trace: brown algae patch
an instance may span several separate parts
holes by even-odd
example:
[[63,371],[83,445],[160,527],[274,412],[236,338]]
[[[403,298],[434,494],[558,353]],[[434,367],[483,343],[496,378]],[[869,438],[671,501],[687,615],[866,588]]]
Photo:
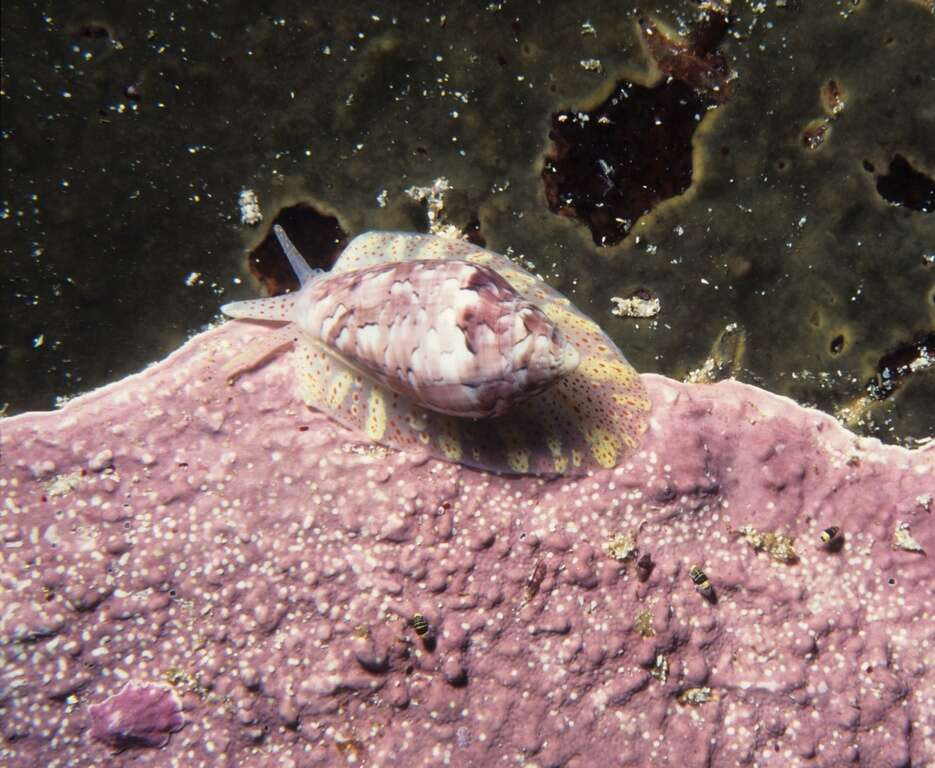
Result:
[[634,624],[634,628],[640,636],[646,638],[656,635],[653,624],[652,613],[648,610],[644,610],[635,616]]

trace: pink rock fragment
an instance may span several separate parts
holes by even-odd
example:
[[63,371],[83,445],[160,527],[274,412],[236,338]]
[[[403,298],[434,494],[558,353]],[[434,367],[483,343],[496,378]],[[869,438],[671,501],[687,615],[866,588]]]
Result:
[[184,723],[180,699],[168,685],[128,682],[121,691],[101,703],[89,706],[92,738],[116,749],[124,749],[134,747],[163,747],[168,743],[171,734],[180,730]]
[[[911,451],[856,437],[825,415],[735,381],[693,386],[645,375],[654,406],[651,426],[639,448],[616,470],[557,480],[502,477],[375,447],[299,402],[288,354],[228,385],[214,374],[259,328],[232,323],[197,337],[161,364],[49,412],[0,420],[0,531],[3,601],[0,617],[0,764],[245,766],[428,765],[629,766],[900,766],[935,764],[935,590],[934,447]],[[782,562],[750,542],[792,539],[796,557]],[[695,564],[709,577],[717,600],[705,600],[688,574]],[[905,523],[923,552],[892,547],[894,530]],[[628,535],[639,550],[617,560],[603,546]],[[113,697],[114,680],[174,680],[173,687],[129,685]],[[99,752],[89,755],[87,726],[86,705]],[[107,754],[132,742],[163,748]],[[820,536],[831,525],[841,528],[832,548]],[[411,620],[418,613],[430,626],[423,637]],[[192,721],[167,742],[182,723],[179,698]]]

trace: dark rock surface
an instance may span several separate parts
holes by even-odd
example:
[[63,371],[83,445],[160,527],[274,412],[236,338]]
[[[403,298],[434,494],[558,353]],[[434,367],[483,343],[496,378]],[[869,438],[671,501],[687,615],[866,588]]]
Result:
[[[280,210],[303,203],[337,219],[330,242],[373,228],[426,230],[428,207],[405,192],[445,178],[451,187],[431,222],[467,229],[492,249],[524,257],[609,331],[638,369],[682,378],[699,369],[729,374],[834,413],[856,430],[908,445],[935,432],[930,334],[935,322],[935,222],[930,202],[935,163],[935,73],[927,64],[935,44],[935,17],[929,2],[735,3],[722,41],[700,40],[702,50],[685,48],[705,21],[695,2],[659,2],[648,8],[594,1],[549,6],[527,3],[319,7],[287,1],[266,12],[235,5],[48,3],[6,3],[2,19],[2,162],[0,299],[7,319],[0,326],[0,403],[13,412],[40,408],[142,368],[217,318],[218,304],[260,292],[247,263]],[[715,58],[731,75],[729,97],[703,112],[692,136],[691,186],[642,215],[615,246],[599,248],[586,224],[550,212],[542,177],[555,115],[595,109],[625,81],[650,89],[680,77],[696,89],[711,85],[695,64]],[[661,313],[648,321],[614,317],[611,299],[640,289],[660,297]],[[253,189],[265,218],[255,229],[242,223],[238,196]],[[732,326],[729,360],[723,360],[720,341]],[[884,363],[895,356],[905,362],[895,371]],[[646,42],[647,27],[666,38]]]

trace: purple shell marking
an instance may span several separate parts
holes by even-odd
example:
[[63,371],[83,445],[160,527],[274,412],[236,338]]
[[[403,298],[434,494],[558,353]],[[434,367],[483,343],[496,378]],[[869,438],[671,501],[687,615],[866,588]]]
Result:
[[275,231],[303,286],[295,295],[225,304],[222,311],[235,318],[281,321],[286,324],[226,365],[231,374],[252,366],[288,343],[296,344],[300,394],[306,402],[344,425],[364,432],[370,439],[399,449],[421,447],[441,458],[495,471],[537,474],[580,474],[593,467],[613,467],[645,430],[650,403],[638,375],[607,336],[554,289],[500,255],[461,241],[403,233],[368,233],[355,238],[329,273],[313,273],[279,227]]

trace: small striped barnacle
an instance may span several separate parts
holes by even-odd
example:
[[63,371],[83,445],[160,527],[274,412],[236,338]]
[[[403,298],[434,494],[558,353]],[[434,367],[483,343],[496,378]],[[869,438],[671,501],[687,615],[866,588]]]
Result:
[[434,651],[436,646],[436,634],[435,630],[426,617],[420,613],[414,613],[407,623],[421,639],[423,647],[430,652]]
[[422,613],[414,613],[412,617],[409,620],[409,624],[419,637],[424,637],[429,633],[431,628],[429,623]]
[[839,526],[830,526],[822,531],[820,538],[821,543],[828,551],[839,551],[843,545],[843,536]]
[[700,567],[696,565],[692,565],[689,572],[690,577],[698,592],[704,597],[709,600],[713,600],[715,594],[713,586],[708,577]]
[[836,526],[831,526],[823,530],[821,534],[821,541],[825,544],[830,544],[838,535],[840,529]]

